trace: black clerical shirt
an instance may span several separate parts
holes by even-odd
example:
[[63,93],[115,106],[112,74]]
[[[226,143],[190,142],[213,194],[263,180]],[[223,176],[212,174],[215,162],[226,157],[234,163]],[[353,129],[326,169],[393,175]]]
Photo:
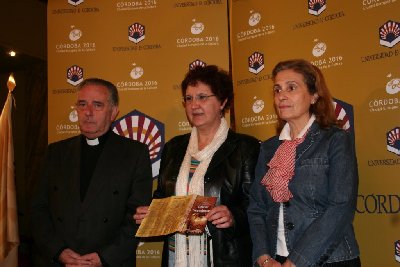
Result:
[[80,178],[80,197],[82,202],[85,197],[87,191],[99,158],[104,147],[104,145],[108,137],[112,133],[109,131],[98,138],[98,145],[91,145],[88,143],[96,143],[96,140],[89,140],[84,136],[82,136],[81,141],[81,157]]

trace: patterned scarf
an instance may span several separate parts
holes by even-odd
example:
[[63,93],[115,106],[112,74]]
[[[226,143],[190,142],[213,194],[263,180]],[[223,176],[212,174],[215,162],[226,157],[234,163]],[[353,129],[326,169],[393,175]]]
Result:
[[[214,154],[225,141],[228,134],[229,128],[225,119],[221,117],[221,123],[211,143],[200,151],[198,149],[198,142],[197,129],[193,127],[190,138],[188,147],[180,169],[176,184],[176,195],[178,196],[191,194],[204,195],[204,176]],[[186,235],[177,233],[176,236],[176,243],[175,266],[178,267],[183,267],[187,266],[187,262],[189,262],[189,266],[205,266],[203,250],[205,242],[204,235],[189,235],[189,255],[187,255],[187,246]],[[187,192],[188,184],[188,180],[191,162],[192,157],[201,162],[197,167],[189,184],[189,192]],[[186,257],[189,256],[189,261]]]
[[293,196],[288,187],[289,181],[293,178],[294,174],[295,159],[296,153],[296,147],[303,142],[307,133],[301,138],[297,138],[293,140],[285,140],[278,148],[270,162],[268,163],[269,169],[263,178],[260,184],[264,185],[271,195],[275,202],[286,202],[290,200]]

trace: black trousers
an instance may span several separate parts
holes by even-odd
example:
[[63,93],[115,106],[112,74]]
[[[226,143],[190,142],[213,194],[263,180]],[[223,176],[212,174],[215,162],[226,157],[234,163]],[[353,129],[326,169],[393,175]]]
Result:
[[[361,267],[361,264],[360,259],[358,256],[357,258],[345,261],[338,262],[332,263],[326,263],[321,266],[325,267]],[[275,260],[282,264],[286,261],[286,257],[276,255]]]

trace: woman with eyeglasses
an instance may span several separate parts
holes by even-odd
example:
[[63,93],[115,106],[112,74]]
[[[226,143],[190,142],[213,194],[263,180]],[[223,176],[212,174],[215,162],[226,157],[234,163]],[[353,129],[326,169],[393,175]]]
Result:
[[[224,115],[229,108],[233,98],[233,84],[228,74],[214,65],[203,67],[197,67],[187,73],[181,84],[183,103],[187,117],[192,126],[191,133],[174,137],[165,144],[162,154],[158,185],[154,194],[154,198],[194,194],[217,197],[217,204],[207,215],[208,222],[205,233],[201,235],[195,235],[175,234],[167,237],[164,247],[163,260],[163,266],[188,266],[192,267],[203,266],[251,266],[251,242],[246,211],[248,206],[248,200],[250,185],[254,177],[254,171],[259,151],[259,141],[253,137],[236,133],[230,130]],[[139,207],[134,217],[136,223],[140,223],[147,213],[149,207]]]
[[256,178],[251,188],[248,212],[253,248],[254,266],[267,267],[304,267],[308,266],[341,267],[361,267],[358,247],[352,224],[355,214],[358,183],[357,165],[353,141],[349,133],[341,129],[342,123],[336,119],[332,99],[321,71],[306,60],[289,60],[277,63],[272,73],[274,102],[278,118],[278,135],[262,143],[256,170]]

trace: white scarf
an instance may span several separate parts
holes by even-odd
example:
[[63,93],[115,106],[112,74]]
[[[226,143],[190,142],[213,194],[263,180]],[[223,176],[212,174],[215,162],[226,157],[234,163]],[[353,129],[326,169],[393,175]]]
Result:
[[[204,195],[204,176],[214,154],[224,142],[227,137],[229,129],[225,118],[221,118],[221,123],[211,143],[200,151],[198,149],[198,135],[197,128],[193,127],[185,156],[181,165],[176,184],[176,196],[191,194]],[[176,238],[175,265],[177,267],[186,267],[188,261],[190,267],[205,266],[203,250],[205,242],[204,234],[202,235],[189,235],[189,262],[187,258],[187,246],[186,235],[177,233]],[[189,193],[187,190],[188,180],[192,157],[200,162],[195,171],[189,184]],[[209,258],[213,258],[211,254]]]

